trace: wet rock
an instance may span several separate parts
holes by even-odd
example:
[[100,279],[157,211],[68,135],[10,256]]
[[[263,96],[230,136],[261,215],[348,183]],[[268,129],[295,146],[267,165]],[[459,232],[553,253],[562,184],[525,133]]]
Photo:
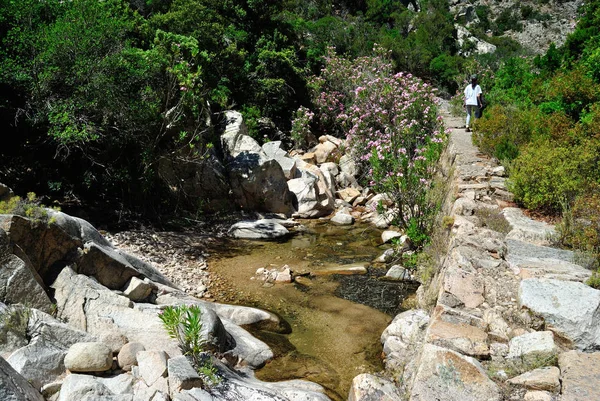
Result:
[[561,401],[569,401],[592,400],[600,399],[600,388],[597,383],[600,379],[600,352],[588,353],[573,350],[568,352],[563,353],[558,357],[558,362],[561,373],[560,379],[562,384],[561,397]]
[[251,221],[245,221],[239,222],[231,226],[228,233],[235,238],[256,239],[271,239],[283,237],[289,234],[288,230],[276,220],[272,219],[261,219],[263,220]]
[[44,397],[22,376],[18,372],[13,369],[9,363],[0,357],[0,398],[4,401],[44,401]]
[[600,335],[596,316],[600,307],[600,292],[581,283],[575,282],[546,279],[527,279],[521,281],[519,296],[520,305],[543,317],[548,325],[554,331],[571,340],[579,350],[596,349],[600,344]]
[[334,265],[336,266],[321,267],[317,270],[313,270],[309,273],[313,276],[334,275],[332,274],[347,275],[353,275],[357,274],[361,275],[367,273],[367,270],[365,266],[349,265]]
[[137,353],[141,351],[145,351],[145,348],[143,344],[136,342],[131,342],[124,345],[119,352],[117,358],[118,366],[125,371],[130,371],[133,365],[137,365]]
[[64,359],[65,367],[72,372],[101,372],[111,369],[112,365],[112,351],[108,346],[103,343],[95,342],[89,342],[85,343],[77,343],[72,345],[69,349]]
[[410,399],[414,401],[446,400],[479,401],[483,400],[492,401],[499,401],[501,397],[497,385],[489,379],[484,369],[475,359],[464,356],[456,352],[430,344],[425,344],[414,382]]
[[386,263],[392,260],[394,256],[395,252],[394,249],[386,249],[380,256],[375,259],[375,262],[382,263]]
[[529,333],[516,337],[512,338],[509,344],[509,353],[507,357],[509,359],[516,359],[526,364],[537,364],[545,362],[550,363],[557,354],[558,350],[554,342],[554,337],[552,331],[542,331]]
[[560,390],[560,380],[559,382],[560,371],[556,366],[552,366],[536,369],[525,373],[506,381],[510,384],[517,385],[532,390],[542,390],[556,392]]
[[362,374],[357,376],[353,379],[348,398],[348,401],[400,401],[404,399],[397,387],[394,383],[386,379],[370,374]]
[[338,212],[332,217],[330,221],[335,224],[340,225],[352,225],[354,222],[354,217],[348,214]]
[[121,374],[116,376],[108,377],[97,377],[96,380],[100,383],[107,387],[112,393],[116,395],[123,394],[133,394],[133,387],[134,379],[131,374]]

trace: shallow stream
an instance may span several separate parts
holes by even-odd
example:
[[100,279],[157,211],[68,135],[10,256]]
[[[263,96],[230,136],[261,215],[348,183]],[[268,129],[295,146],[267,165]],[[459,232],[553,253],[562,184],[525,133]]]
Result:
[[[402,310],[400,306],[404,298],[415,293],[417,284],[384,281],[385,267],[370,264],[385,248],[380,245],[381,231],[368,226],[337,227],[319,221],[304,222],[306,228],[283,241],[232,241],[223,249],[216,251],[208,261],[210,273],[219,278],[223,290],[216,293],[217,301],[254,306],[274,312],[286,322],[279,330],[269,331],[256,328],[247,328],[256,336],[271,346],[276,357],[255,373],[258,378],[267,381],[306,379],[323,385],[333,400],[346,400],[353,377],[364,372],[376,372],[382,370],[380,335],[396,313]],[[287,264],[296,276],[296,283],[265,283],[255,274],[258,268],[279,269]],[[361,275],[331,274],[332,271],[342,271],[355,266],[367,267],[368,273]]]

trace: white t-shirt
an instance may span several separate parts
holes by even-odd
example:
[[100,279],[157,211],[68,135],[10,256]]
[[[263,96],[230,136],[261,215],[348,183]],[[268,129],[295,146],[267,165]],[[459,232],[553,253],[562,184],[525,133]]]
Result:
[[465,104],[468,105],[477,105],[479,104],[477,96],[482,93],[482,88],[478,85],[476,85],[474,89],[471,84],[470,84],[465,88],[464,92],[465,98]]

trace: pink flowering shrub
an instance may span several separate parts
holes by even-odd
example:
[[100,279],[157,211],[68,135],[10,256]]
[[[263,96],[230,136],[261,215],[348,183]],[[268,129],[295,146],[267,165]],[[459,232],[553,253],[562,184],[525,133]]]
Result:
[[312,127],[322,133],[346,137],[351,153],[357,160],[365,177],[364,183],[371,186],[376,192],[389,194],[394,200],[399,212],[395,215],[395,223],[404,229],[415,245],[419,246],[426,243],[437,208],[429,203],[427,194],[432,184],[433,174],[444,145],[446,136],[441,119],[437,114],[435,91],[430,85],[409,74],[399,73],[395,74],[387,53],[376,47],[374,56],[358,58],[352,62],[336,55],[334,51],[329,52],[321,76],[314,79],[311,84],[315,108]]

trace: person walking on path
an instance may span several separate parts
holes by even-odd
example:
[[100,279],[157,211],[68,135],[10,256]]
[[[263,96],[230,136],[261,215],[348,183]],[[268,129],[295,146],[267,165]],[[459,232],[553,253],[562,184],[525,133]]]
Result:
[[482,106],[481,97],[482,91],[481,87],[477,83],[477,76],[472,74],[471,79],[471,84],[467,85],[464,91],[465,101],[464,105],[466,109],[467,114],[466,121],[466,132],[470,132],[470,126],[471,118],[479,117],[480,109]]

